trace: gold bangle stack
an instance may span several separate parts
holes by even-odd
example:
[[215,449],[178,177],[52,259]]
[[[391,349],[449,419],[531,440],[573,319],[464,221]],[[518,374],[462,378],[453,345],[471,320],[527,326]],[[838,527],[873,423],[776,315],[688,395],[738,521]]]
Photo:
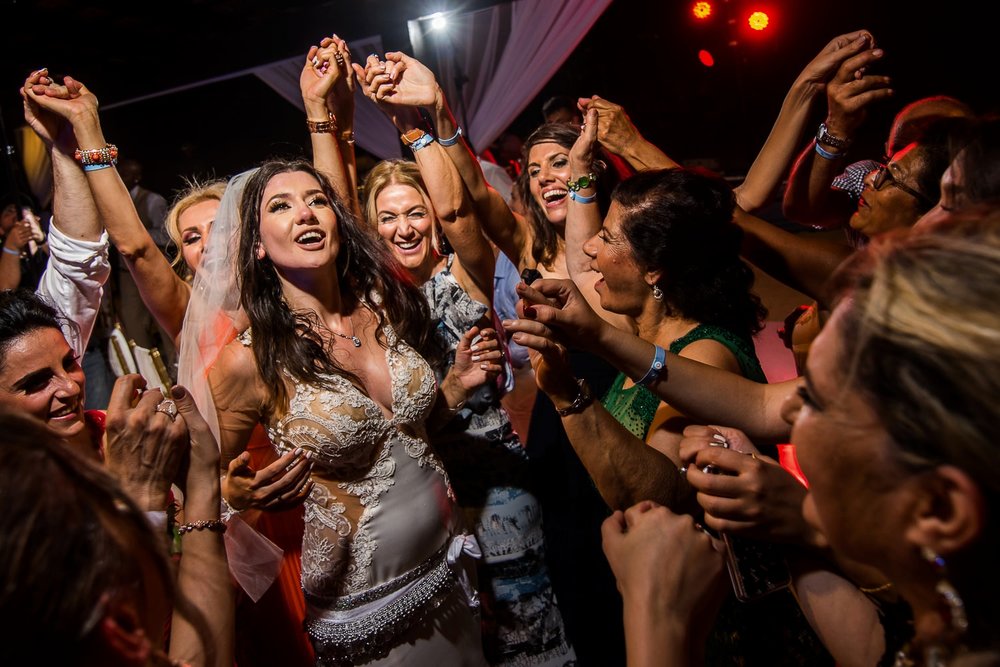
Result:
[[330,113],[328,119],[320,121],[306,120],[307,127],[310,133],[335,133],[338,131],[337,122],[334,114]]

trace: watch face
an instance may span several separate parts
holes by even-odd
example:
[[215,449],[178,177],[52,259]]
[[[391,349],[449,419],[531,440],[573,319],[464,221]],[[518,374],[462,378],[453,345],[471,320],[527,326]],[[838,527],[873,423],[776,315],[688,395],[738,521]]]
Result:
[[409,131],[403,135],[406,141],[411,144],[421,138],[425,133],[423,130],[418,129],[414,129]]

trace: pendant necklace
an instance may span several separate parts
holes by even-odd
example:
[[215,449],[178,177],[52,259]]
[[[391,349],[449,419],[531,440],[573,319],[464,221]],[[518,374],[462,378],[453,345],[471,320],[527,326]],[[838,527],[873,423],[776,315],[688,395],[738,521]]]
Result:
[[[360,348],[362,344],[360,338],[353,334],[349,336],[334,330],[330,329],[331,333],[342,338],[346,340],[350,340],[353,344],[355,348]],[[353,320],[350,320],[352,324],[352,332],[353,330]]]

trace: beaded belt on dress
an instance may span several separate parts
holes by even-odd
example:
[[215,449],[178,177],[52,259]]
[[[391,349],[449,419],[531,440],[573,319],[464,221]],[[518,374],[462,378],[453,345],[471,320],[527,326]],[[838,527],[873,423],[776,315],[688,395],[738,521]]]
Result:
[[315,648],[319,665],[351,664],[385,656],[398,642],[399,637],[442,603],[458,582],[464,588],[470,607],[478,606],[478,599],[458,559],[462,552],[477,558],[481,555],[475,538],[469,535],[458,535],[418,566],[387,582],[362,592],[329,600],[307,595],[308,615],[305,625]]

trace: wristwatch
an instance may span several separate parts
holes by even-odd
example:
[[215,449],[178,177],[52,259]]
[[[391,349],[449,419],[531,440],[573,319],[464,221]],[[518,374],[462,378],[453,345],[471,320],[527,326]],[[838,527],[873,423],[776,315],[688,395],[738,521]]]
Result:
[[564,408],[557,408],[556,411],[562,417],[581,412],[593,403],[594,397],[585,379],[577,379],[578,393],[571,404]]
[[427,134],[423,129],[418,128],[414,128],[401,135],[401,139],[405,145],[410,146]]
[[821,123],[818,129],[816,136],[816,142],[836,148],[844,150],[848,148],[852,142],[850,139],[839,138],[829,133],[828,129],[825,123]]

